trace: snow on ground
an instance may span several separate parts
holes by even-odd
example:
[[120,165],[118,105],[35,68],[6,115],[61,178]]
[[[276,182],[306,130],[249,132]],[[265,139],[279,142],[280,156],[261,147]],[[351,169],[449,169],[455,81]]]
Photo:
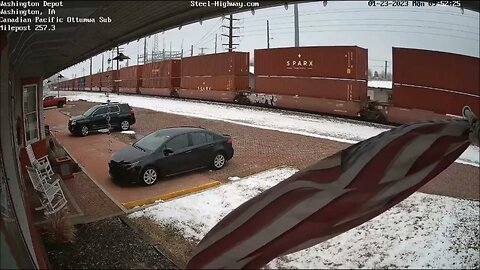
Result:
[[392,81],[368,81],[368,87],[377,88],[388,88],[392,89]]
[[126,134],[135,134],[135,131],[131,130],[126,130],[128,131],[122,131],[119,133]]
[[[354,143],[375,136],[384,131],[390,129],[390,126],[374,124],[363,122],[313,114],[297,113],[281,110],[267,110],[262,108],[241,106],[233,104],[225,104],[166,98],[141,96],[127,95],[120,95],[110,94],[109,100],[119,102],[127,102],[132,106],[164,112],[207,119],[220,120],[260,128],[304,135],[328,139],[341,142]],[[67,91],[61,91],[61,95],[66,97],[70,100],[77,100],[81,99],[94,102],[106,102],[107,98],[105,93],[94,93]],[[480,148],[471,145],[460,157],[457,162],[478,166],[480,161]]]
[[[425,194],[417,192],[393,208],[371,220],[343,234],[312,247],[274,260],[268,265],[272,268],[284,268],[314,269],[337,268],[451,268],[459,269],[478,268],[480,264],[478,239],[479,235],[479,202]],[[160,225],[170,225],[182,232],[184,237],[199,242],[208,231],[227,214],[247,200],[294,174],[296,169],[286,167],[267,171],[196,194],[155,205],[129,215],[129,218],[148,217]]]

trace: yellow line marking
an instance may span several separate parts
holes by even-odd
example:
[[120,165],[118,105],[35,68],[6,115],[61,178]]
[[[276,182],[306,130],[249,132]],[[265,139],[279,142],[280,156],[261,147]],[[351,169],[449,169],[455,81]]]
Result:
[[156,201],[162,200],[163,201],[188,194],[196,192],[213,187],[217,186],[221,184],[221,182],[217,181],[213,181],[206,184],[201,185],[173,192],[157,196],[151,198],[124,203],[122,204],[125,208],[130,209],[135,207],[153,203]]

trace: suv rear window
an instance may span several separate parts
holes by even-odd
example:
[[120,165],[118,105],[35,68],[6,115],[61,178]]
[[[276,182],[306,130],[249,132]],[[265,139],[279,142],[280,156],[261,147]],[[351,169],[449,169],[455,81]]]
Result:
[[124,103],[125,104],[118,104],[118,107],[119,105],[121,111],[123,112],[127,112],[131,110],[131,108],[128,104]]

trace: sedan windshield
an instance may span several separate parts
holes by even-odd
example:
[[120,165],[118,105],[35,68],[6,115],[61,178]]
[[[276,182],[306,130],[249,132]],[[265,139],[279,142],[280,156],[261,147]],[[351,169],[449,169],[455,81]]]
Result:
[[82,114],[85,116],[89,116],[98,108],[95,106],[93,107],[92,107]]
[[164,131],[160,130],[150,134],[141,139],[135,143],[134,142],[133,146],[141,149],[148,152],[153,152],[160,147],[163,143],[167,141],[171,136]]

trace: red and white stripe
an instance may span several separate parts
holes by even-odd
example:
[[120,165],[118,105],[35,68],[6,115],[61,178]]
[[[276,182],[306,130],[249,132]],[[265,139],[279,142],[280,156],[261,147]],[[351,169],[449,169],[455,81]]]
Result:
[[299,172],[275,186],[246,202],[230,213],[213,228],[197,246],[187,268],[221,269],[260,268],[277,257],[310,247],[351,229],[375,217],[406,198],[450,165],[470,144],[468,137],[470,126],[466,120],[442,120],[417,123],[396,128],[354,145]]

